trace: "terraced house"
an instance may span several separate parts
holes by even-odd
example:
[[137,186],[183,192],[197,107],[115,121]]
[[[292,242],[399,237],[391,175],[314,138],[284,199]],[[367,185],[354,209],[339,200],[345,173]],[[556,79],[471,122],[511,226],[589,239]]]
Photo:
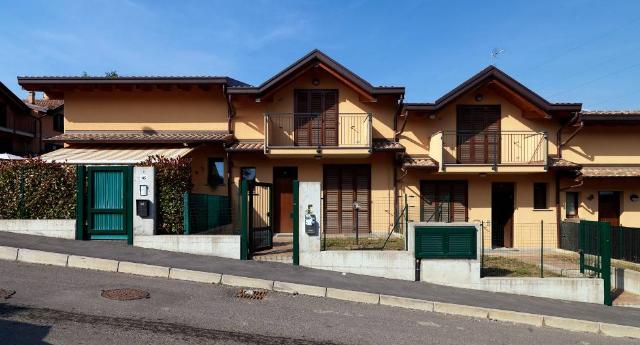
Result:
[[[548,245],[558,245],[560,221],[573,218],[606,220],[631,226],[640,226],[639,197],[640,158],[638,128],[640,112],[584,112],[580,103],[551,103],[492,65],[484,69],[432,103],[405,103],[403,86],[375,86],[316,49],[256,87],[228,77],[18,77],[20,85],[28,91],[42,91],[54,98],[64,99],[64,133],[48,140],[66,146],[42,157],[49,160],[88,164],[132,165],[156,154],[172,157],[192,157],[193,193],[226,196],[236,205],[241,179],[273,184],[272,211],[269,215],[274,233],[292,232],[292,181],[322,181],[321,231],[328,233],[365,236],[388,233],[407,202],[409,206],[409,220],[442,222],[481,221],[491,224],[491,235],[485,241],[497,247],[526,246],[527,240],[538,235],[517,224],[549,223]],[[237,213],[232,218],[238,228]]]

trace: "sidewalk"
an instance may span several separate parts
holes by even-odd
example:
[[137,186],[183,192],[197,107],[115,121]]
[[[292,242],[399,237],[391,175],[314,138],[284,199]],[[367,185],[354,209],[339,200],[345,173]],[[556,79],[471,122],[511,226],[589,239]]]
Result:
[[425,283],[396,280],[319,270],[271,262],[246,261],[178,253],[133,247],[123,242],[93,241],[77,241],[8,233],[2,232],[0,236],[0,246],[6,246],[125,261],[241,276],[342,289],[360,291],[441,302],[538,314],[640,327],[640,309],[608,307],[601,305],[573,302],[455,288]]

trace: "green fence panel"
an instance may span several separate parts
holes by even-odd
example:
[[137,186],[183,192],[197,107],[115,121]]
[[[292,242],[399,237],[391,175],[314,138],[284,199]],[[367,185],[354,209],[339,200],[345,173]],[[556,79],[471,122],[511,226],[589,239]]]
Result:
[[415,254],[416,258],[425,259],[477,259],[477,240],[476,236],[477,232],[476,228],[472,226],[430,226],[428,227],[416,227],[415,244]]
[[184,222],[185,234],[195,234],[229,224],[231,223],[231,211],[229,199],[227,196],[210,195],[190,193],[184,193]]

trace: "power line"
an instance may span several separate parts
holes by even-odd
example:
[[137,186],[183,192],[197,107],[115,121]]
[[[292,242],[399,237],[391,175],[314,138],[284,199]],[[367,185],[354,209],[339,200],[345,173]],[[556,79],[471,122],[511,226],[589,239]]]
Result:
[[636,63],[636,64],[631,65],[615,71],[590,80],[579,85],[573,88],[558,92],[551,95],[551,97],[554,97],[560,94],[570,92],[590,84],[606,78],[635,68],[640,67],[640,63]]
[[638,21],[640,21],[640,17],[638,17],[602,34],[592,39],[583,42],[577,45],[571,47],[567,49],[558,55],[548,59],[537,65],[529,69],[530,71],[535,70],[550,63],[567,54],[590,44],[593,42],[600,40],[607,37],[613,33],[625,27]]

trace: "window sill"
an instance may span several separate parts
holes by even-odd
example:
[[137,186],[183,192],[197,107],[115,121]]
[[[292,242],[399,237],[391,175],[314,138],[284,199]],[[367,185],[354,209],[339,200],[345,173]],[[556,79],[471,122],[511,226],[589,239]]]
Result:
[[535,209],[534,207],[533,211],[538,212],[552,211],[555,210],[551,208],[539,209]]

